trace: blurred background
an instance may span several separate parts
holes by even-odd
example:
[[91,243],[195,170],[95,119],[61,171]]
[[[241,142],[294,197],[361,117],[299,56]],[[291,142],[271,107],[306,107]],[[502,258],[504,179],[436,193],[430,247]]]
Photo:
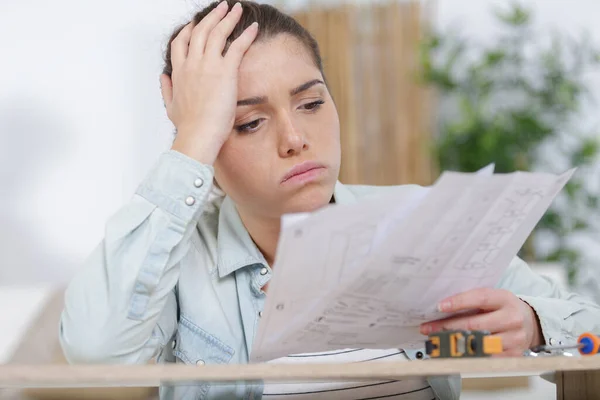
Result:
[[[597,23],[600,5],[596,0],[524,0],[515,2],[496,0],[269,1],[294,15],[317,37],[323,53],[328,79],[341,116],[343,156],[341,182],[384,185],[410,183],[431,184],[443,170],[473,171],[494,161],[498,172],[525,170],[558,172],[578,166],[577,173],[520,252],[532,266],[564,286],[600,300],[600,250],[598,245],[599,165],[600,27]],[[162,66],[162,52],[174,27],[188,20],[207,0],[105,0],[101,2],[21,0],[1,0],[0,5],[0,214],[0,362],[62,362],[56,340],[63,286],[103,236],[104,221],[129,199],[157,157],[171,145],[173,128],[164,111],[158,79]],[[544,383],[520,380],[514,395],[528,393]],[[472,388],[480,396],[495,396],[494,390]]]

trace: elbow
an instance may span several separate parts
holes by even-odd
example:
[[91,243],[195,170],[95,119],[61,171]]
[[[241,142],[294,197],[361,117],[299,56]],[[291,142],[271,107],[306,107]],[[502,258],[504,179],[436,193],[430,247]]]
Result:
[[133,364],[141,362],[141,352],[137,351],[128,351],[119,340],[118,338],[108,333],[108,331],[97,326],[88,325],[76,326],[71,326],[64,317],[61,320],[59,330],[59,342],[66,360],[71,364]]
[[71,364],[109,364],[118,362],[111,354],[111,349],[107,348],[105,338],[100,337],[97,330],[90,327],[79,326],[75,328],[71,326],[61,318],[59,329],[59,342],[66,360]]

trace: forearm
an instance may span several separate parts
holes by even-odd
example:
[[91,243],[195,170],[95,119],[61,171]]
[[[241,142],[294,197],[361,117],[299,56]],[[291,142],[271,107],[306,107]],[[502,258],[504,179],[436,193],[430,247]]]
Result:
[[600,307],[593,301],[576,293],[568,292],[559,288],[554,282],[535,273],[523,261],[515,259],[504,276],[499,286],[512,291],[522,300],[526,302],[535,312],[538,319],[544,343],[551,345],[576,341],[580,334],[587,331],[596,332],[600,331]]
[[178,264],[190,248],[189,239],[200,216],[212,182],[212,169],[174,152],[170,152],[161,156],[158,163],[138,189],[131,202],[107,221],[104,240],[94,251],[68,287],[65,298],[65,306],[61,319],[60,338],[66,357],[72,362],[144,362],[154,356],[162,340],[156,340],[158,330],[165,330],[157,325],[178,280]]

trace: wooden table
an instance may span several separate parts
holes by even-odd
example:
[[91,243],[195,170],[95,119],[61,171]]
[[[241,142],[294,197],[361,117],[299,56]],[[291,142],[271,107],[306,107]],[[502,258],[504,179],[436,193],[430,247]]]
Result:
[[157,386],[161,383],[188,383],[196,381],[226,382],[245,381],[285,382],[327,380],[394,379],[461,374],[488,376],[505,376],[536,375],[544,373],[554,373],[557,384],[557,398],[561,400],[584,399],[600,399],[600,356],[580,357],[568,357],[509,358],[434,360],[408,362],[389,362],[373,363],[285,365],[277,364],[186,366],[182,365],[150,365],[132,366],[110,365],[50,365],[38,366],[16,365],[0,365],[0,388],[89,387],[146,387]]

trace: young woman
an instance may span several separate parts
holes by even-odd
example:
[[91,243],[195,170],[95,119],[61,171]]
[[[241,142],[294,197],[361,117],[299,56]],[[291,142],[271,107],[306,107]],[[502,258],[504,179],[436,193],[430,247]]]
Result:
[[[204,363],[246,363],[265,299],[283,213],[313,211],[331,202],[344,204],[387,192],[422,190],[414,185],[389,188],[343,186],[337,181],[340,164],[340,130],[337,112],[326,83],[317,43],[295,20],[269,6],[246,1],[236,4],[229,1],[209,6],[173,34],[166,52],[166,65],[161,76],[162,93],[169,117],[178,130],[171,149],[163,153],[130,202],[107,222],[105,237],[68,288],[60,330],[61,343],[68,360],[75,363],[145,363],[156,357],[160,362]],[[423,324],[422,334],[445,328],[485,329],[503,337],[504,355],[518,355],[532,345],[570,343],[583,331],[600,331],[600,308],[580,296],[561,292],[554,285],[531,272],[526,264],[515,258],[497,289],[472,290],[441,302],[442,311],[478,310],[465,316]],[[293,386],[221,385],[200,384],[187,387],[162,387],[162,398],[276,398],[345,398],[453,399],[459,396],[460,380],[455,378]],[[338,352],[286,357],[278,362],[397,360],[414,360],[416,351],[345,349]],[[227,195],[209,200],[212,187],[216,185]]]

